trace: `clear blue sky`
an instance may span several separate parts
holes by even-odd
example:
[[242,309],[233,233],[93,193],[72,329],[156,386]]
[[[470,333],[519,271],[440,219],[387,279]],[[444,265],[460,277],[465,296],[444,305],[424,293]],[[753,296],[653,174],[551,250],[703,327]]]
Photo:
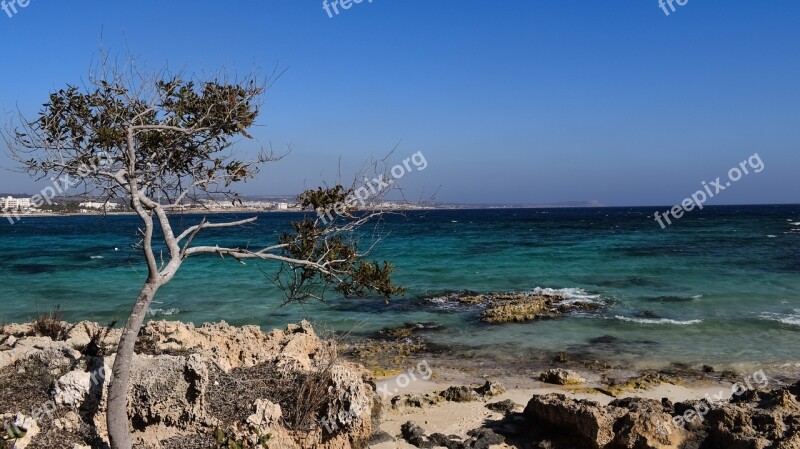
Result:
[[[407,175],[402,182],[413,192],[439,190],[439,200],[459,202],[550,202],[594,199],[608,205],[672,205],[757,151],[767,167],[762,173],[748,176],[718,196],[715,203],[800,203],[800,3],[795,0],[746,1],[691,0],[667,17],[654,0],[459,0],[366,0],[330,19],[318,0],[200,1],[33,1],[12,18],[0,11],[2,74],[0,101],[5,121],[16,108],[32,113],[45,99],[49,91],[83,79],[101,44],[122,57],[128,50],[150,66],[213,74],[221,68],[241,73],[257,68],[270,72],[275,65],[288,70],[268,93],[257,138],[279,149],[293,143],[294,151],[286,160],[265,169],[258,180],[242,186],[244,193],[292,193],[336,176],[340,158],[347,174],[367,159],[383,155],[399,142],[398,158],[422,150],[429,164],[426,170]],[[45,186],[3,169],[0,176],[0,192],[34,192]],[[3,155],[0,166],[10,168],[11,162]]]

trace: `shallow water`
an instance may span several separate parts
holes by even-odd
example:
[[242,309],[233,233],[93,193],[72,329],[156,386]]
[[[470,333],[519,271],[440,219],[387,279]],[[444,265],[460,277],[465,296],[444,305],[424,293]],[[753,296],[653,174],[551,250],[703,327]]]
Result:
[[[390,217],[381,229],[383,236],[375,256],[396,263],[398,282],[408,289],[405,296],[386,303],[381,299],[342,300],[331,296],[330,303],[281,306],[281,296],[260,271],[275,268],[269,262],[241,264],[212,257],[187,261],[172,283],[160,290],[150,318],[199,322],[225,320],[234,324],[258,324],[270,329],[305,318],[330,329],[364,334],[409,322],[436,322],[445,328],[425,334],[432,342],[474,353],[517,358],[562,351],[593,359],[643,363],[659,361],[691,363],[767,363],[800,362],[800,211],[800,206],[725,206],[693,211],[663,231],[653,219],[651,208],[550,209],[505,209],[410,212],[404,217]],[[27,218],[16,224],[0,223],[0,273],[5,282],[0,294],[0,321],[24,321],[59,304],[67,320],[123,321],[146,273],[136,248],[136,216],[85,217]],[[420,300],[420,296],[455,290],[493,291],[530,290],[539,287],[560,290],[570,296],[604,303],[603,312],[541,322],[489,326],[476,321],[477,310]],[[271,243],[299,213],[261,214],[257,223],[240,230],[209,231],[199,242],[256,246]],[[198,219],[195,215],[175,217],[175,228],[187,227]]]

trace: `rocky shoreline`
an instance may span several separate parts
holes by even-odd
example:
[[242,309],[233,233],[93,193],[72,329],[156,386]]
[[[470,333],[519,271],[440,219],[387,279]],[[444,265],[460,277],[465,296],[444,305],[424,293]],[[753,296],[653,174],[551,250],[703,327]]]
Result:
[[[420,332],[436,331],[432,324],[417,324],[381,331],[371,343],[348,344],[321,339],[307,321],[265,333],[255,326],[232,327],[224,322],[199,326],[177,322],[155,321],[147,323],[140,336],[129,395],[129,414],[137,448],[337,448],[513,448],[568,449],[727,448],[800,449],[800,383],[787,382],[761,370],[745,374],[715,371],[712,367],[667,371],[630,372],[555,360],[546,369],[501,375],[497,366],[490,377],[479,369],[468,371],[450,368],[441,359],[431,358]],[[107,380],[120,330],[92,323],[36,323],[4,325],[0,330],[0,449],[61,449],[107,448],[105,409]]]

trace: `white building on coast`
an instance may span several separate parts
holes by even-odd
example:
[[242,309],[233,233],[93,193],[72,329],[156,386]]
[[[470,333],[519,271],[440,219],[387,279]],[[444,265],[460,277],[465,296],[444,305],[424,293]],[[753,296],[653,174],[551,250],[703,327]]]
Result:
[[2,204],[2,210],[26,210],[32,208],[31,198],[16,198],[9,196],[8,197],[0,200],[0,204]]

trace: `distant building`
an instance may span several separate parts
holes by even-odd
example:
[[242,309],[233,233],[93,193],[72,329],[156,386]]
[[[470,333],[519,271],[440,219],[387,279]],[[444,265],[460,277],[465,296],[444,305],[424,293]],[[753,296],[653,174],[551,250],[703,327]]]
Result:
[[279,210],[288,210],[289,208],[289,204],[284,202],[279,202],[276,207],[278,211]]
[[30,209],[32,206],[31,202],[31,198],[14,198],[10,196],[2,200],[3,210],[21,210]]
[[91,202],[82,202],[84,203],[79,203],[79,207],[85,209],[92,209],[99,210],[103,209],[108,210],[114,210],[120,205],[113,203]]

